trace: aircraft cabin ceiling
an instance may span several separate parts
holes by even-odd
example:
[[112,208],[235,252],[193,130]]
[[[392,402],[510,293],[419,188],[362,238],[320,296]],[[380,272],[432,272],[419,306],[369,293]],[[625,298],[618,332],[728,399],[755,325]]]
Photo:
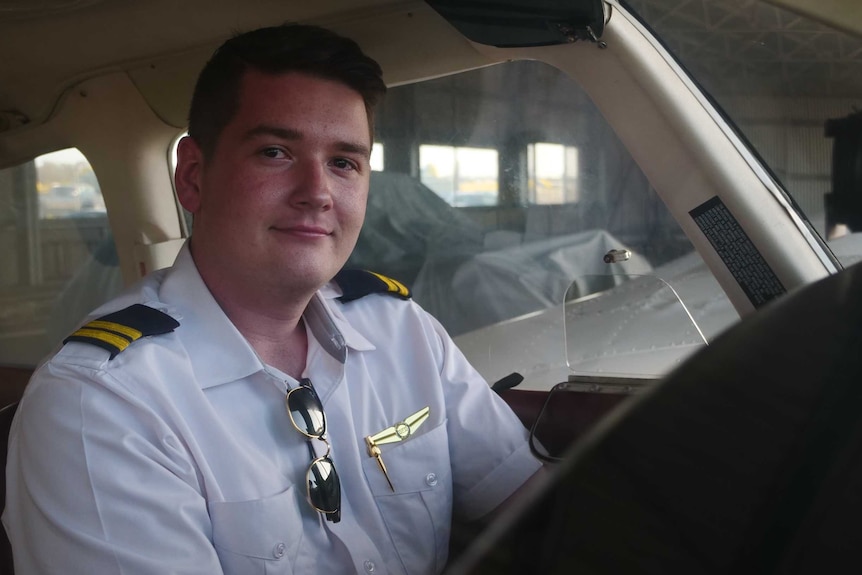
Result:
[[[184,103],[196,70],[216,44],[232,32],[271,23],[280,19],[320,23],[355,37],[383,65],[387,81],[396,83],[444,72],[434,68],[431,47],[441,35],[453,36],[456,32],[422,1],[362,0],[151,0],[0,0],[0,129],[0,133],[48,119],[65,91],[79,82],[101,74],[126,70],[165,121],[180,127],[184,121]],[[737,62],[726,69],[738,91],[769,85],[761,79],[792,80],[799,95],[828,94],[839,86],[858,86],[862,79],[862,5],[858,0],[740,0],[731,8],[719,7],[709,0],[630,0],[658,30],[664,26],[682,30],[692,41],[679,41],[670,47],[683,56],[689,51],[733,53]],[[854,37],[836,33],[776,9],[773,4],[815,15],[858,34]],[[466,42],[448,42],[446,58],[459,58],[464,66],[483,64]],[[772,42],[775,30],[791,31],[791,41]],[[833,62],[838,54],[838,62],[829,66],[817,65],[827,55]],[[790,54],[798,61],[791,67],[783,64]],[[402,50],[405,43],[413,41],[416,50]],[[411,24],[398,26],[409,13]],[[759,77],[760,83],[746,82],[747,77]],[[397,13],[401,19],[379,17]],[[171,61],[186,62],[172,69]],[[807,58],[799,64],[800,52]]]

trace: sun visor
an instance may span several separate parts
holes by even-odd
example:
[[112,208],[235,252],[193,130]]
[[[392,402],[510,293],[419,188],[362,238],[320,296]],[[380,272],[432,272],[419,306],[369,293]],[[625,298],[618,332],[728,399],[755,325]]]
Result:
[[472,42],[500,47],[524,47],[563,44],[583,40],[597,42],[603,32],[605,19],[603,0],[513,0],[503,3],[493,0],[426,0],[429,5]]

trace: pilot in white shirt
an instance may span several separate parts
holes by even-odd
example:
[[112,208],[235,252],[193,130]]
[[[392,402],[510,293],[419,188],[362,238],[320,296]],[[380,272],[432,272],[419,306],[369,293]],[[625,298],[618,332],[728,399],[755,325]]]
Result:
[[[306,501],[305,477],[310,461],[306,438],[292,426],[285,409],[285,393],[299,382],[262,362],[208,293],[185,247],[172,268],[153,274],[131,291],[96,311],[99,317],[139,302],[176,320],[179,325],[167,333],[141,337],[111,359],[111,351],[83,341],[70,341],[37,372],[21,403],[10,441],[7,508],[3,518],[13,545],[17,572],[24,573],[382,573],[436,573],[445,565],[452,511],[468,521],[489,513],[541,465],[529,454],[524,427],[463,357],[437,322],[412,301],[377,293],[341,304],[338,284],[328,284],[311,303],[305,318],[310,334],[306,378],[310,379],[324,406],[331,457],[341,481],[341,522],[328,521]],[[406,439],[379,446],[394,492],[364,440],[427,407],[430,415]]]
[[201,73],[192,98],[188,135],[177,146],[176,190],[179,201],[194,216],[194,231],[171,268],[155,272],[103,307],[36,371],[21,401],[11,431],[7,469],[7,506],[3,516],[18,574],[109,574],[437,573],[445,566],[452,514],[468,520],[484,516],[506,500],[541,467],[530,454],[524,427],[464,358],[438,323],[414,303],[399,282],[365,272],[342,272],[363,224],[369,184],[374,104],[385,90],[380,67],[350,40],[318,27],[288,24],[239,34],[220,47]]

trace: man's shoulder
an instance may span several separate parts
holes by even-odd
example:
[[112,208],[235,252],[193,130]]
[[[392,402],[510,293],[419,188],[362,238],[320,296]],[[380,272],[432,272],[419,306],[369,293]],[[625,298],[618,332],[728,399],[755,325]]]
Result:
[[334,304],[334,311],[379,348],[395,349],[402,345],[414,345],[417,337],[424,341],[445,335],[445,330],[420,304],[413,300],[410,290],[401,282],[392,278],[368,271],[342,270],[334,281],[338,288],[335,293],[344,294],[333,298],[333,293],[323,294]]
[[139,303],[135,303],[126,307],[88,321],[70,335],[63,340],[63,344],[78,342],[98,347],[109,352],[109,359],[112,359],[143,337],[161,335],[174,331],[180,324],[174,317],[156,308]]
[[373,294],[389,295],[404,300],[410,300],[411,292],[404,284],[397,280],[379,273],[360,269],[343,269],[332,279],[342,293],[337,299],[343,303],[351,302]]
[[160,270],[149,275],[133,285],[89,314],[76,329],[64,337],[57,352],[51,359],[66,361],[76,357],[99,361],[112,360],[127,349],[134,349],[134,344],[152,337],[167,334],[179,327],[181,317],[166,304],[158,300],[158,289],[167,270]]

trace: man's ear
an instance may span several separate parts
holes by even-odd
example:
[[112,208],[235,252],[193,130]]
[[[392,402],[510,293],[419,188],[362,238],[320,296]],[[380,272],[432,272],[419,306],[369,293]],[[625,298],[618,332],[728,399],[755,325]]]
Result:
[[202,182],[204,163],[203,153],[197,142],[189,136],[185,136],[179,142],[177,148],[177,164],[175,172],[175,184],[179,201],[186,210],[194,214],[200,209],[201,203]]

